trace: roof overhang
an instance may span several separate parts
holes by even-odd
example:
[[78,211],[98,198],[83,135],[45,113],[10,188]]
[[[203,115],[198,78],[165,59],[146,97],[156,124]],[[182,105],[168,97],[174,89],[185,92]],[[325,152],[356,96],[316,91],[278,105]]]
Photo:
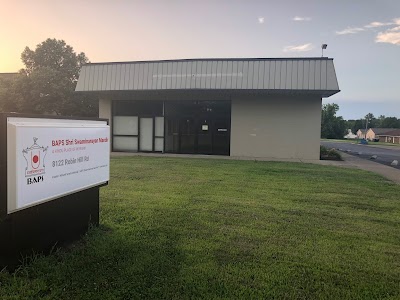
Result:
[[99,98],[122,100],[174,100],[179,99],[186,100],[208,100],[211,98],[214,100],[231,100],[232,98],[247,97],[313,97],[324,98],[329,97],[339,92],[340,91],[316,90],[312,91],[296,90],[141,90],[139,91],[81,91],[76,93],[96,95]]

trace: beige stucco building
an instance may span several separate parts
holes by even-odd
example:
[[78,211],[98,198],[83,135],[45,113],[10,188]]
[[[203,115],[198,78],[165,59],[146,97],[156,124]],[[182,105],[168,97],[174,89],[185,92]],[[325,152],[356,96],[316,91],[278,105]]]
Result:
[[238,157],[319,160],[321,113],[321,102],[323,97],[329,97],[339,91],[333,60],[328,58],[303,58],[261,59],[205,59],[88,64],[83,66],[76,89],[77,92],[97,94],[99,101],[99,116],[110,120],[112,131],[112,151],[180,153],[227,155]]
[[357,138],[361,139],[365,139],[366,137],[366,135],[367,129],[359,129],[356,134],[357,134]]
[[371,141],[376,140],[381,136],[388,132],[389,132],[397,129],[395,128],[371,128],[367,130],[366,135],[366,139]]

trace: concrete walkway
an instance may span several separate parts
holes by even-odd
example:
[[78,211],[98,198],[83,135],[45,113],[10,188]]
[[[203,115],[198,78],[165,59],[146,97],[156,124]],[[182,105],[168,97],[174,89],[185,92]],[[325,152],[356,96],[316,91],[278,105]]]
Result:
[[325,165],[349,168],[356,168],[376,173],[400,185],[400,170],[374,162],[344,153],[341,154],[344,161],[315,160],[286,159],[262,158],[237,157],[213,155],[172,154],[150,153],[134,153],[112,152],[110,157],[132,156],[155,157],[191,158],[208,159],[223,159],[230,160],[275,161],[298,162],[309,163],[321,165]]
[[395,168],[391,167],[371,161],[344,153],[341,153],[343,159],[349,166],[353,166],[357,168],[372,172],[379,174],[388,179],[400,185],[400,170]]

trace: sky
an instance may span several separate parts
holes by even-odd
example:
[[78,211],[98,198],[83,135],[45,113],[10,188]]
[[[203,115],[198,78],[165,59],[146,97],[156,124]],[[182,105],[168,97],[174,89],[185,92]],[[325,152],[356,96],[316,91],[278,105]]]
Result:
[[63,39],[78,52],[84,52],[91,62],[105,62],[197,58],[321,57],[321,43],[329,45],[323,55],[333,58],[341,92],[331,97],[323,99],[323,103],[338,103],[340,108],[338,114],[347,119],[358,119],[370,112],[376,116],[383,115],[400,117],[400,0],[282,0],[278,1],[260,0],[185,0],[107,0],[0,0],[0,72],[15,72],[24,67],[19,57],[26,46],[34,50],[36,45],[49,38]]

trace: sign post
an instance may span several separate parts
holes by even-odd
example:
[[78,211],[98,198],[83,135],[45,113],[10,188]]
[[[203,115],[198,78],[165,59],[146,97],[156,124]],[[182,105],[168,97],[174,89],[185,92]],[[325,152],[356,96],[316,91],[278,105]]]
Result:
[[69,119],[53,117],[36,117],[14,114],[0,114],[0,267],[15,265],[23,256],[38,252],[46,252],[55,246],[76,240],[85,233],[90,225],[99,225],[99,187],[107,184],[109,180],[110,132],[107,120],[97,119]]

